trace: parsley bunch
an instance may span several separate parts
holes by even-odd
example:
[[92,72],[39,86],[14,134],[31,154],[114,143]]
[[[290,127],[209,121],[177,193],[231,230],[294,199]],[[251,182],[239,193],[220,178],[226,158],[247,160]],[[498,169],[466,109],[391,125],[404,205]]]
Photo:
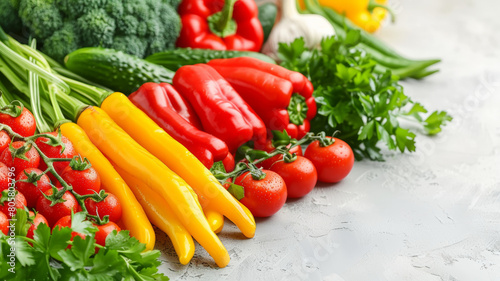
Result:
[[[157,268],[161,263],[158,259],[161,253],[157,250],[143,252],[146,246],[136,239],[129,236],[128,231],[112,232],[106,237],[106,246],[103,247],[95,243],[95,233],[97,229],[91,222],[85,220],[86,216],[84,212],[76,213],[72,216],[71,227],[55,228],[51,231],[47,224],[40,224],[34,232],[34,239],[27,238],[26,234],[29,228],[27,211],[18,208],[15,220],[15,237],[7,236],[0,232],[0,279],[13,280],[146,280],[150,281],[159,280],[165,281],[169,278],[158,272]],[[70,242],[72,231],[85,234],[85,240],[77,235]],[[15,257],[15,268],[11,268],[9,255]],[[100,250],[95,253],[96,246]],[[14,249],[16,254],[11,254]]]
[[311,123],[311,131],[316,132],[323,131],[330,135],[338,131],[337,137],[344,140],[352,147],[357,160],[365,158],[382,161],[383,157],[379,143],[383,142],[389,150],[415,151],[415,133],[400,126],[401,118],[413,121],[422,126],[427,134],[438,134],[441,130],[441,126],[452,119],[445,111],[437,111],[430,114],[421,104],[413,102],[403,91],[403,87],[398,83],[399,78],[392,75],[390,71],[380,72],[376,62],[367,53],[355,46],[360,43],[360,31],[350,30],[344,40],[336,36],[324,39],[321,43],[321,48],[310,50],[305,47],[304,39],[300,38],[289,44],[280,44],[279,51],[282,66],[292,70],[300,72],[310,79],[315,88],[314,96],[318,105],[318,113]]

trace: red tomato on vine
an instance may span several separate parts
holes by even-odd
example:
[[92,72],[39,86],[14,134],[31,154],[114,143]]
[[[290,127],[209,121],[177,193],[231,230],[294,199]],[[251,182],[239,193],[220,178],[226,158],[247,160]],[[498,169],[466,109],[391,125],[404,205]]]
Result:
[[278,161],[273,164],[270,168],[270,170],[275,172],[281,176],[284,180],[286,184],[287,190],[288,198],[299,198],[304,196],[310,192],[315,186],[317,182],[317,172],[315,167],[311,161],[306,158],[302,156],[297,156],[296,160],[287,164],[285,161]]
[[354,154],[350,146],[343,141],[337,138],[333,138],[335,142],[330,145],[322,147],[318,141],[311,142],[307,148],[304,155],[307,158],[313,163],[317,170],[318,176],[318,180],[324,182],[333,183],[338,182],[345,178],[350,172],[354,164]]
[[237,185],[243,186],[244,190],[244,197],[239,201],[248,208],[255,217],[267,217],[271,216],[280,210],[286,202],[287,196],[287,190],[285,181],[275,172],[267,170],[263,170],[261,171],[266,174],[265,178],[261,180],[257,180],[253,178],[250,172],[246,172],[236,178],[235,183]]

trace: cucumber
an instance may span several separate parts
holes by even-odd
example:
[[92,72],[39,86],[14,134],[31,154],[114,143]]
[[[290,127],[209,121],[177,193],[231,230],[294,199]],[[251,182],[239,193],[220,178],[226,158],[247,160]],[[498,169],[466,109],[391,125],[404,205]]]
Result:
[[174,72],[158,65],[128,54],[116,50],[94,47],[87,47],[75,51],[67,55],[64,60],[65,66],[71,71],[91,81],[102,85],[111,89],[128,95],[137,90],[143,84],[147,82],[156,82],[154,83],[167,82],[171,84]]
[[206,49],[177,48],[177,49],[169,50],[153,54],[146,58],[147,61],[157,64],[174,71],[185,65],[191,65],[201,63],[206,63],[212,59],[240,57],[244,56],[251,57],[267,62],[276,63],[273,59],[261,53],[246,51],[226,51]]
[[266,42],[269,35],[275,23],[278,11],[276,4],[268,2],[263,4],[258,7],[258,18],[262,26],[264,33],[264,42]]

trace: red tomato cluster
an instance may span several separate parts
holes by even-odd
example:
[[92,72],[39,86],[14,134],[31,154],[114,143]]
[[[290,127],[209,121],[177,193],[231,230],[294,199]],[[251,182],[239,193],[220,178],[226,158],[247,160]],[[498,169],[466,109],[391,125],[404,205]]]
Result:
[[[304,154],[303,154],[301,146],[296,146],[289,151],[297,155],[296,160],[288,163],[284,161],[281,154],[265,160],[258,164],[266,175],[265,179],[259,180],[254,179],[248,172],[241,175],[236,179],[235,184],[239,185],[244,187],[244,197],[239,201],[244,205],[257,217],[268,217],[280,210],[285,203],[287,198],[300,198],[306,195],[314,188],[318,181],[329,183],[335,183],[340,181],[346,177],[352,169],[354,162],[354,155],[350,146],[340,139],[334,138],[334,144],[324,147],[320,146],[319,141],[315,141],[309,144]],[[259,148],[269,152],[275,149],[270,142],[265,147]]]
[[[32,146],[24,153],[25,159],[13,156],[13,149],[19,149],[26,144],[22,141],[12,141],[6,131],[0,131],[0,192],[3,191],[1,198],[6,195],[0,203],[0,231],[7,235],[9,228],[9,219],[13,217],[17,209],[26,209],[35,211],[29,211],[29,221],[30,227],[27,234],[28,238],[33,238],[34,231],[41,222],[53,227],[71,227],[71,214],[81,211],[81,207],[75,197],[70,191],[66,191],[62,197],[63,201],[51,206],[52,202],[45,197],[53,194],[53,186],[60,190],[62,188],[61,184],[52,173],[43,174],[47,166],[36,149]],[[69,161],[54,162],[53,165],[57,173],[79,195],[99,193],[101,189],[101,182],[98,174],[92,166],[82,170],[74,170],[70,165],[70,160],[77,155],[72,143],[62,135],[61,140],[64,145],[64,149],[60,146],[53,146],[48,144],[49,138],[41,137],[35,140],[36,145],[48,158],[65,158]],[[107,192],[107,196],[102,202],[96,202],[91,199],[86,199],[84,204],[90,215],[98,215],[101,219],[108,214],[110,222],[103,225],[97,225],[96,243],[104,246],[107,235],[114,230],[120,231],[120,227],[116,224],[121,218],[122,212],[120,203],[113,194]],[[25,137],[34,136],[36,129],[36,122],[30,111],[24,108],[19,116],[15,117],[5,114],[0,114],[0,123],[9,125],[14,132]],[[58,137],[58,132],[52,132],[48,134]],[[84,234],[74,233],[73,237],[78,235],[84,238]]]

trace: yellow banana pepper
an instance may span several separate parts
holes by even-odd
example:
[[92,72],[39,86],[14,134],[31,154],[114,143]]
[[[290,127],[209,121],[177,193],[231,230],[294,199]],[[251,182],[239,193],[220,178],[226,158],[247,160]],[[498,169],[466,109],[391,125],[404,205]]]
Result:
[[171,240],[178,257],[181,264],[187,265],[194,255],[195,246],[192,237],[186,229],[175,215],[170,207],[163,198],[153,191],[140,180],[122,170],[115,164],[113,164],[118,172],[127,183],[128,184],[143,207],[152,223],[155,225],[168,235]]
[[[200,243],[214,259],[218,267],[225,267],[229,262],[230,258],[228,252],[211,229],[198,203],[193,196],[187,183],[164,164],[135,141],[102,110],[96,107],[90,107],[81,113],[77,122],[86,132],[92,142],[98,147],[100,151],[121,169],[127,173],[139,178],[150,188],[164,198],[176,216],[193,237]],[[149,124],[139,124],[140,128]],[[106,100],[112,100],[110,95]],[[175,158],[172,154],[170,157]]]
[[[380,26],[387,13],[389,12],[393,21],[395,18],[395,14],[386,4],[388,0],[351,0],[349,1],[345,0],[316,0],[322,6],[330,8],[341,14],[343,14],[354,23],[365,30],[372,33],[376,31]],[[298,0],[299,5],[303,10],[305,7],[304,0]]]
[[207,199],[207,204],[202,204],[223,215],[236,224],[245,236],[250,238],[254,236],[256,227],[255,220],[247,208],[242,205],[226,190],[200,161],[182,145],[170,136],[153,121],[143,112],[130,102],[126,96],[120,93],[114,93],[104,100],[101,107],[115,122],[143,147],[160,160],[188,183],[196,192],[201,197]]
[[131,235],[146,245],[146,250],[153,250],[155,243],[155,235],[154,230],[143,209],[128,186],[116,171],[107,159],[94,145],[90,140],[83,129],[74,123],[65,123],[60,126],[62,134],[72,142],[77,152],[82,156],[87,158],[100,176],[103,188],[117,197],[122,206],[123,215],[121,220],[126,229],[129,230]]
[[214,210],[210,208],[205,208],[204,211],[205,216],[211,228],[214,232],[214,233],[218,233],[222,230],[224,223],[224,219],[223,215]]
[[203,196],[198,196],[193,190],[192,194],[195,199],[200,203],[200,208],[202,208],[204,212],[206,219],[214,233],[218,233],[222,230],[224,222],[224,218],[223,215],[207,207],[208,203],[205,199],[202,205],[201,201],[203,200]]

